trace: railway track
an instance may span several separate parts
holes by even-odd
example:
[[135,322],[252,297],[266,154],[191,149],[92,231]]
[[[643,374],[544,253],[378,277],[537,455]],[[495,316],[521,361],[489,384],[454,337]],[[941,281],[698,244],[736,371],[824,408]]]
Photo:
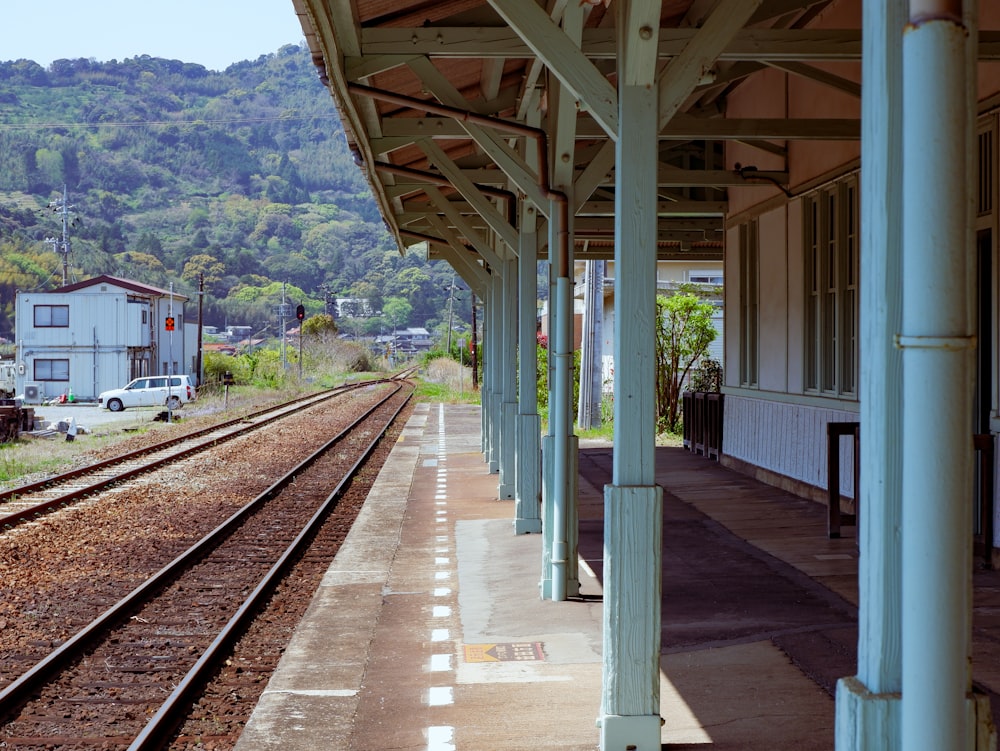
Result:
[[209,676],[307,545],[355,472],[408,401],[413,387],[399,383],[355,422],[317,450],[210,533],[0,692],[0,715],[10,720],[0,727],[0,745],[22,749],[47,748],[114,748],[147,749],[164,747]]
[[0,492],[0,533],[26,521],[34,520],[51,511],[62,508],[110,487],[178,460],[212,448],[222,443],[266,426],[300,411],[362,388],[405,378],[410,372],[404,372],[391,378],[345,384],[326,391],[253,412],[197,431],[38,481]]

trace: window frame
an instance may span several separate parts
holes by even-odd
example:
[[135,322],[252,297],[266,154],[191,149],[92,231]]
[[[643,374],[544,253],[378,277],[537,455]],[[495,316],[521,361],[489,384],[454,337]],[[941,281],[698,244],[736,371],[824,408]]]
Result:
[[759,228],[757,218],[739,226],[739,300],[740,320],[739,381],[741,387],[759,388]]
[[[70,324],[69,321],[69,304],[35,304],[33,307],[33,323],[36,328],[68,328]],[[64,312],[65,323],[54,320],[58,317],[60,320],[64,317],[54,315],[57,311]],[[40,322],[40,313],[47,312],[47,316],[42,316],[43,320]]]
[[802,198],[804,270],[803,391],[839,398],[856,399],[858,394],[859,318],[859,258],[860,254],[859,189],[857,177],[853,176]]
[[[70,379],[70,362],[69,358],[39,358],[32,361],[33,380],[37,382],[68,382]],[[65,368],[65,377],[58,377],[61,373],[53,374],[53,364],[64,364]],[[48,377],[41,374],[40,367],[44,364],[48,369]]]

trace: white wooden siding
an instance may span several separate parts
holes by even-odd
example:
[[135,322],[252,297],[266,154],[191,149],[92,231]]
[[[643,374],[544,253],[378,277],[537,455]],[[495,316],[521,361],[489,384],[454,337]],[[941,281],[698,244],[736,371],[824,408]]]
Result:
[[[826,467],[827,457],[826,438],[827,422],[853,422],[859,420],[856,412],[727,395],[724,406],[723,452],[729,456],[823,489],[827,488]],[[852,438],[843,436],[841,446],[841,492],[850,498],[854,496]]]

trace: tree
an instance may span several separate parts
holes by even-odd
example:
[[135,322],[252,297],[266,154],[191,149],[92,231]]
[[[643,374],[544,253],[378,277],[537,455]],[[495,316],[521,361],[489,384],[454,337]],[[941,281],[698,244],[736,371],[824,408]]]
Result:
[[302,323],[301,328],[303,334],[307,336],[318,337],[330,334],[336,335],[338,329],[333,317],[327,314],[318,314],[310,316]]
[[658,296],[656,300],[656,401],[658,422],[662,428],[676,433],[680,424],[681,389],[686,377],[697,360],[707,352],[709,344],[716,338],[716,331],[712,322],[713,304],[703,301],[693,292],[684,291],[669,297]]
[[205,283],[210,286],[217,284],[222,278],[226,267],[216,258],[207,254],[195,254],[184,265],[181,278],[190,282],[197,282],[203,276]]
[[412,313],[412,307],[408,301],[404,298],[398,297],[392,297],[387,299],[383,307],[383,315],[387,322],[392,326],[394,330],[406,326]]

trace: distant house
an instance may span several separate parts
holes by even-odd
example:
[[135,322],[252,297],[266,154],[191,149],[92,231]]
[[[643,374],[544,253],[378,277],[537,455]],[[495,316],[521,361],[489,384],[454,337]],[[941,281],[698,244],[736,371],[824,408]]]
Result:
[[184,308],[187,296],[128,280],[102,275],[88,280],[64,286],[48,292],[18,292],[15,303],[17,390],[30,400],[51,398],[72,392],[79,400],[91,400],[102,391],[119,387],[133,378],[150,375],[177,374],[196,374],[197,323],[187,323]]
[[431,349],[433,344],[430,334],[425,328],[419,327],[400,329],[395,330],[394,334],[395,340],[395,348],[401,352],[411,352],[426,351]]

